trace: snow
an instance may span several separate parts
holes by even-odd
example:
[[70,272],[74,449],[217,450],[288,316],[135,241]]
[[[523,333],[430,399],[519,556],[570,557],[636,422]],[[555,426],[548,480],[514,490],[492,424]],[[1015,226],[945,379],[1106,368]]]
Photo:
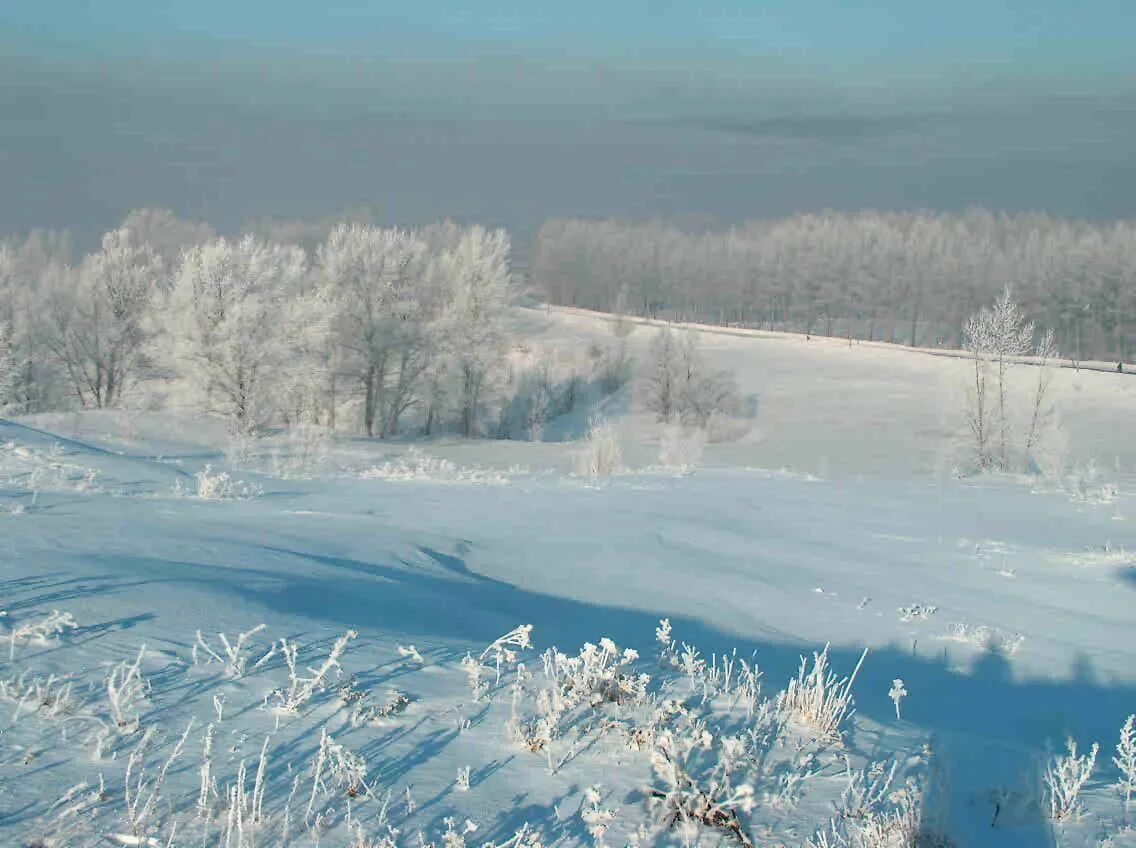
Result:
[[[741,390],[759,398],[751,431],[739,440],[706,444],[700,469],[683,475],[655,468],[658,433],[639,412],[613,416],[625,438],[625,472],[599,481],[571,475],[575,443],[433,441],[415,445],[337,438],[307,473],[274,475],[269,450],[234,465],[214,421],[169,415],[96,413],[0,423],[0,608],[11,631],[61,611],[78,624],[55,635],[14,640],[0,686],[0,840],[7,844],[167,844],[170,821],[179,820],[175,844],[224,844],[226,791],[245,762],[249,794],[267,737],[266,802],[277,828],[294,779],[293,845],[316,844],[304,820],[322,732],[364,759],[374,797],[356,796],[350,815],[377,840],[395,826],[399,845],[442,840],[446,817],[478,824],[466,842],[502,844],[527,822],[550,844],[588,844],[601,822],[609,845],[628,842],[639,823],[657,823],[645,806],[645,787],[660,787],[650,756],[581,721],[552,746],[559,768],[508,735],[515,670],[510,662],[488,698],[476,701],[461,661],[519,625],[531,624],[535,649],[516,652],[530,674],[541,675],[539,652],[554,646],[570,656],[605,637],[640,653],[642,671],[660,682],[655,631],[662,618],[706,659],[755,658],[769,699],[796,677],[800,658],[826,646],[837,675],[851,675],[865,646],[870,650],[851,687],[856,707],[841,745],[820,745],[798,729],[787,731],[747,821],[757,845],[799,845],[828,822],[847,782],[845,770],[896,756],[902,773],[947,775],[929,784],[927,803],[945,804],[945,830],[958,846],[1135,844],[1110,760],[1126,716],[1136,711],[1136,546],[1128,421],[1136,409],[1136,383],[1116,374],[1061,371],[1055,389],[1077,452],[1106,468],[1117,489],[1104,499],[1075,498],[1062,487],[1012,479],[957,480],[940,471],[952,382],[966,363],[895,349],[804,339],[705,334],[703,350],[736,370]],[[1085,815],[1060,825],[1045,820],[1039,786],[1048,751],[1063,752],[1067,736],[1102,751],[1081,797]],[[299,669],[317,668],[349,629],[358,632],[329,673],[330,686],[290,713],[273,708],[290,678],[280,650],[253,668],[280,639],[299,645]],[[115,664],[132,662],[144,645],[140,672],[149,685],[137,733],[97,733],[110,717],[104,681]],[[144,744],[145,781],[155,780],[192,717],[195,721],[149,821],[131,831],[123,792],[128,760]],[[527,310],[517,320],[542,345],[581,345],[610,333],[603,322],[587,315]],[[346,789],[325,774],[314,809],[333,807],[321,845],[350,845]],[[246,674],[235,677],[194,647],[198,630],[213,649],[264,623],[248,640]],[[217,793],[208,827],[196,815],[204,734],[212,721]],[[196,476],[206,465],[248,485],[252,496],[218,500],[197,497]],[[70,680],[73,703],[57,717],[44,695],[5,697],[51,674]],[[798,744],[817,747],[815,771],[796,791],[778,796]],[[377,711],[367,720],[335,690],[351,678]],[[636,707],[606,702],[595,713],[615,722],[637,720]],[[679,831],[654,832],[645,844],[681,841]],[[686,697],[689,687],[680,671],[664,686]],[[646,350],[648,328],[630,336],[632,352]],[[889,692],[902,679],[901,720]],[[753,726],[734,710],[726,725]]]

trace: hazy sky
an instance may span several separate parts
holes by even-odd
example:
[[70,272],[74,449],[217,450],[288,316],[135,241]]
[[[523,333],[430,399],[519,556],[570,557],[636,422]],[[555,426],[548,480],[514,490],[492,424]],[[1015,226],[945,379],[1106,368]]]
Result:
[[414,0],[400,2],[264,0],[0,0],[0,232],[44,226],[72,228],[82,240],[112,225],[133,207],[160,205],[230,230],[254,216],[318,216],[367,205],[384,221],[415,224],[446,216],[506,225],[525,235],[551,215],[662,216],[723,222],[830,207],[1044,209],[1056,214],[1099,218],[1136,216],[1136,15],[1131,0],[784,0],[700,3],[659,0],[577,0],[573,2]]

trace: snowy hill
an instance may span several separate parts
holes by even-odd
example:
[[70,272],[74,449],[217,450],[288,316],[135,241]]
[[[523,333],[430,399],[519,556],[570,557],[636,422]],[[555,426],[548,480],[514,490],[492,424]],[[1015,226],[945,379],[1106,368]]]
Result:
[[[1057,395],[1074,455],[1107,468],[1109,485],[1072,491],[1013,480],[953,480],[943,472],[952,393],[966,363],[903,351],[789,337],[706,334],[702,346],[758,403],[745,436],[707,446],[702,469],[684,476],[654,468],[657,430],[630,405],[608,409],[622,429],[629,471],[598,483],[571,476],[573,443],[435,441],[416,446],[336,439],[316,464],[290,463],[287,439],[234,463],[209,420],[105,413],[0,423],[0,599],[10,637],[0,681],[0,830],[10,845],[447,845],[708,844],[803,845],[835,816],[841,838],[862,846],[908,844],[914,806],[922,810],[920,845],[1001,846],[1136,844],[1111,761],[1124,718],[1136,710],[1136,516],[1129,490],[1136,383],[1113,374],[1060,372]],[[853,675],[854,710],[831,735],[785,691],[801,659],[824,648],[837,677]],[[1067,737],[1102,748],[1078,800],[1085,812],[1052,822],[1038,774]],[[534,344],[576,346],[611,333],[599,317],[527,310],[517,318]],[[637,328],[628,343],[641,356],[651,329]]]

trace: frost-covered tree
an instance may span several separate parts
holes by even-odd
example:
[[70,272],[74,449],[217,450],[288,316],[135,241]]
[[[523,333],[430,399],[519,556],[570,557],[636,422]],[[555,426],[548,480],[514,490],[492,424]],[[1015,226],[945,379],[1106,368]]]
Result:
[[659,422],[669,422],[677,417],[680,406],[682,355],[679,342],[670,326],[664,326],[651,340],[644,372],[641,378],[642,399],[645,407],[656,415]]
[[183,219],[167,209],[147,207],[130,211],[119,227],[131,231],[139,243],[146,244],[160,257],[167,268],[176,268],[183,251],[198,244],[202,244],[215,238],[215,232],[208,223]]
[[362,423],[366,435],[392,436],[397,432],[401,415],[416,401],[419,384],[429,363],[428,323],[433,302],[428,289],[427,245],[410,231],[343,224],[333,230],[317,254],[318,273],[331,313],[331,331],[342,354],[342,368],[353,374],[363,394]]
[[667,325],[651,341],[645,369],[641,377],[640,391],[643,404],[661,422],[680,422],[688,427],[705,428],[714,414],[726,414],[735,411],[737,404],[737,392],[733,377],[729,372],[713,370],[699,351],[696,333],[688,332],[681,338]]
[[680,345],[681,361],[681,382],[679,390],[679,417],[685,425],[705,429],[715,414],[732,414],[737,411],[738,401],[736,383],[732,374],[726,370],[714,370],[700,353],[696,334],[689,332]]
[[49,346],[69,377],[74,394],[84,407],[103,408],[117,404],[136,376],[146,338],[144,326],[153,296],[163,278],[164,268],[160,258],[127,228],[105,234],[100,251],[89,256],[73,274],[61,275],[50,299],[47,337]]
[[70,248],[66,234],[36,231],[23,240],[0,242],[0,323],[4,323],[9,354],[16,362],[16,376],[8,375],[15,385],[9,388],[9,414],[30,413],[58,407],[64,402],[58,364],[46,345],[47,309],[48,293],[63,288],[62,279],[71,277],[68,262]]
[[170,352],[173,362],[206,407],[225,416],[235,434],[249,435],[268,422],[280,406],[279,391],[283,369],[291,363],[281,330],[286,301],[296,295],[305,276],[305,256],[299,248],[274,245],[247,236],[236,243],[222,238],[186,250],[164,311],[170,322]]
[[456,383],[455,391],[462,434],[470,438],[478,433],[478,414],[488,382],[502,365],[507,343],[504,319],[512,294],[510,266],[510,241],[505,231],[474,226],[464,231],[452,247],[443,251],[434,264],[433,271],[443,291],[443,305],[435,328],[435,337]]
[[1007,406],[1007,374],[1015,359],[1028,353],[1033,345],[1034,325],[1026,321],[1010,290],[1008,286],[992,307],[984,307],[968,319],[963,328],[963,346],[972,357],[973,379],[969,386],[967,418],[974,441],[977,462],[980,467],[1006,470],[1009,465],[1008,445],[1010,425]]
[[20,381],[20,367],[13,342],[11,326],[6,322],[0,320],[0,415],[10,414],[14,410],[19,410],[18,397],[18,392]]

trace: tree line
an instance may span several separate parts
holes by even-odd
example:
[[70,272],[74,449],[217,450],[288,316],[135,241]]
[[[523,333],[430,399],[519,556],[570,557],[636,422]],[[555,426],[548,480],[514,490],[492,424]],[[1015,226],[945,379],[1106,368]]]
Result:
[[249,435],[271,424],[311,423],[335,428],[337,410],[351,409],[363,433],[390,437],[405,429],[407,415],[414,412],[414,429],[430,433],[445,427],[472,436],[482,431],[487,387],[501,372],[510,348],[504,319],[513,295],[509,237],[504,231],[445,223],[414,230],[341,223],[312,249],[254,235],[218,237],[208,226],[180,220],[166,211],[142,210],[105,235],[99,249],[72,263],[66,236],[41,232],[0,243],[0,414],[24,414],[56,409],[129,406],[186,407],[223,415],[234,434]]
[[1027,318],[1054,330],[1056,345],[1075,359],[1129,360],[1136,337],[1136,222],[1095,223],[1064,220],[1038,214],[1011,215],[974,211],[963,214],[870,212],[806,214],[785,219],[755,221],[723,231],[688,231],[667,223],[563,219],[546,222],[535,239],[528,269],[533,282],[553,303],[655,317],[952,348],[964,347],[966,319],[1009,285]]

